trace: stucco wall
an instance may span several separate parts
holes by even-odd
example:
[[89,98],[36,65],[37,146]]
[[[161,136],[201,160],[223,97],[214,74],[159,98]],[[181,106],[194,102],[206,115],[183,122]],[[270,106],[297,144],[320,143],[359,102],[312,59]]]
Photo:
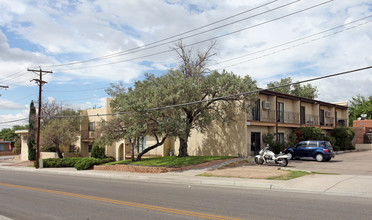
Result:
[[356,150],[372,150],[372,144],[356,144],[355,147]]
[[[241,113],[235,118],[235,122],[228,124],[223,124],[220,122],[214,122],[208,127],[204,133],[201,133],[196,130],[192,130],[191,135],[188,141],[188,152],[190,156],[230,156],[247,155],[246,119],[245,113]],[[175,143],[175,153],[178,154],[179,150],[179,139]]]

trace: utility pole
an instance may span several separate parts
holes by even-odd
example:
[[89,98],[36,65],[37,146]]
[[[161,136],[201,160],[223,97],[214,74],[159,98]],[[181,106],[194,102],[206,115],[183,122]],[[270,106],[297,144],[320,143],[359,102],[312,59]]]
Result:
[[[8,86],[4,86],[0,85],[0,88],[4,88],[5,89],[10,88]],[[1,93],[0,95],[1,97]]]
[[42,101],[42,86],[48,82],[42,80],[42,77],[43,73],[54,73],[51,71],[45,71],[41,69],[41,66],[39,70],[33,69],[28,69],[26,70],[31,71],[37,74],[39,74],[39,79],[33,79],[39,86],[39,99],[38,116],[37,131],[36,150],[36,158],[35,168],[38,169],[39,167],[40,154],[39,150],[40,142],[40,121],[41,117]]

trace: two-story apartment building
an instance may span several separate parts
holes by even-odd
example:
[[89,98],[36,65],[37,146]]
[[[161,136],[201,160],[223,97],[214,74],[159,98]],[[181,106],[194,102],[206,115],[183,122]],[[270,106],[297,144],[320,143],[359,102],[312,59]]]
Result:
[[[83,156],[89,156],[92,149],[95,141],[101,136],[99,129],[100,125],[106,121],[110,120],[115,118],[110,107],[111,98],[107,98],[106,101],[105,107],[86,110],[81,111],[81,115],[84,116],[81,125],[81,134],[74,146],[71,147],[70,152],[78,151]],[[130,146],[128,141],[123,139],[119,141],[114,142],[110,145],[105,145],[105,155],[114,157],[117,160],[122,160],[130,156]],[[135,154],[139,153],[146,148],[156,143],[155,137],[150,136],[144,136],[137,139],[135,149]],[[158,156],[162,156],[169,155],[174,145],[172,141],[167,140],[164,144],[155,149],[151,150],[147,155]]]
[[[294,128],[306,126],[321,128],[324,135],[328,135],[331,130],[340,126],[347,126],[348,119],[347,102],[343,103],[329,103],[276,92],[265,90],[258,93],[259,97],[252,105],[253,107],[249,113],[240,113],[234,123],[228,124],[214,123],[203,133],[193,131],[188,143],[189,147],[188,151],[190,155],[219,155],[248,156],[257,154],[263,145],[263,136],[269,133],[276,134],[279,141],[284,142],[287,136],[292,132]],[[176,152],[178,151],[179,143],[175,143]]]

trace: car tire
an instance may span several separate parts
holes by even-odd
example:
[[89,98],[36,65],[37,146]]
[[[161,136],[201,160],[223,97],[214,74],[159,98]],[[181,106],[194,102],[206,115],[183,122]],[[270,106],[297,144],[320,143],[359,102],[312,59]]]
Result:
[[324,161],[324,156],[320,153],[316,154],[315,157],[316,161],[320,162]]
[[288,156],[288,160],[290,160],[294,159],[293,154],[290,152],[289,151],[286,155]]

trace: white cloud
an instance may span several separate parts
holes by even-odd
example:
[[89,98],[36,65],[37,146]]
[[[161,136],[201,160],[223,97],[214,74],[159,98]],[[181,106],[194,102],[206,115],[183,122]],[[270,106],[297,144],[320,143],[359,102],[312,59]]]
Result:
[[[77,65],[53,67],[45,65],[73,62],[120,52],[148,44],[227,17],[260,5],[263,1],[246,1],[242,0],[226,1],[172,1],[131,0],[125,1],[104,0],[88,1],[64,1],[50,3],[46,1],[0,1],[0,77],[20,86],[36,86],[28,80],[35,78],[35,73],[24,72],[14,76],[9,74],[28,67],[40,66],[55,73],[44,76],[48,84],[67,85],[82,85],[123,81],[127,83],[137,80],[146,72],[166,70],[178,62],[175,52],[163,53],[175,44],[169,44],[134,53],[132,52],[115,58],[89,62]],[[318,36],[302,41],[220,64],[216,67],[224,67],[228,70],[240,75],[250,74],[261,85],[290,75],[295,81],[357,68],[372,64],[372,35],[371,28],[372,22],[316,41]],[[217,56],[214,61],[218,62],[269,48],[296,39],[326,30],[353,21],[370,14],[372,10],[368,0],[357,0],[353,1],[335,1],[295,15],[217,39]],[[318,86],[321,100],[326,101],[344,100],[357,95],[358,93],[368,95],[370,85],[371,71],[364,71],[357,74],[363,80],[360,84],[354,77],[346,76],[319,81],[313,84]],[[301,1],[290,6],[193,37],[182,40],[186,45],[255,25],[324,2],[323,1]],[[211,26],[215,27],[277,7],[292,0],[277,1],[277,2],[227,21]],[[91,99],[86,99],[77,105],[83,109],[100,105],[93,93]],[[23,44],[31,43],[38,51],[32,51],[24,45],[16,46],[17,40],[21,40]],[[196,50],[204,50],[210,43],[210,41],[192,46]],[[94,66],[113,62],[119,63],[86,69],[72,69],[77,67]],[[9,45],[7,33],[12,33],[16,39]],[[196,33],[209,29],[205,28],[197,31]],[[66,94],[66,99],[72,98]]]
[[28,124],[28,118],[29,110],[26,106],[21,112],[16,114],[12,114],[0,115],[0,130],[4,128],[11,128],[15,125],[24,125]]

